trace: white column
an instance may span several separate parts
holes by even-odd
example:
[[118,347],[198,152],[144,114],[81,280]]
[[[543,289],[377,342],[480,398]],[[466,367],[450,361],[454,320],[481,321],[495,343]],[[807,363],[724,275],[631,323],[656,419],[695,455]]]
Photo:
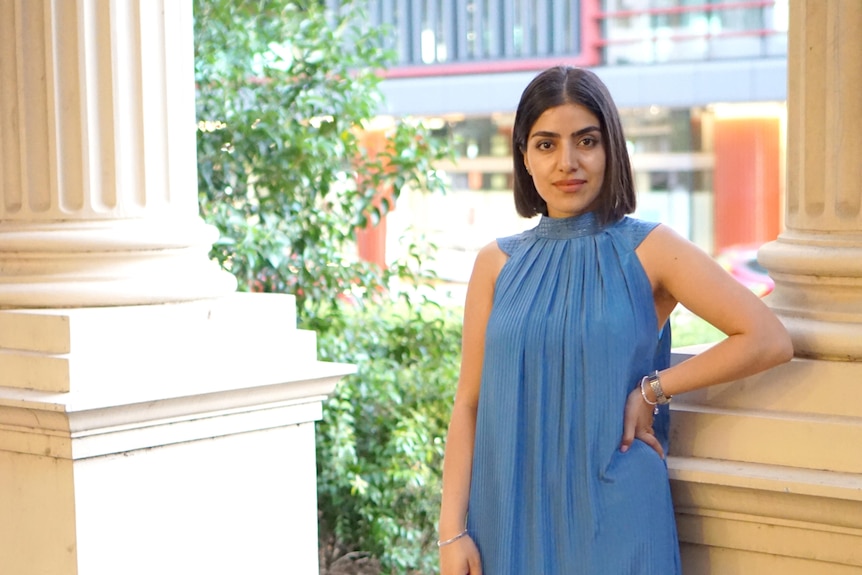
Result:
[[793,1],[788,61],[788,166],[786,216],[787,229],[776,242],[764,246],[758,257],[776,281],[775,293],[767,300],[789,329],[797,356],[843,360],[862,360],[862,133],[859,123],[862,118],[862,14],[862,3],[857,0],[803,1]]
[[191,0],[0,0],[0,574],[113,575],[119,573],[318,574],[314,421],[322,416],[322,401],[354,366],[317,362],[315,333],[296,328],[295,300],[292,295],[234,293],[235,280],[207,258],[216,231],[198,217]]
[[719,573],[780,573],[784,575],[845,575],[862,572],[862,408],[862,214],[862,133],[857,126],[862,115],[862,3],[858,0],[790,0],[789,45],[787,231],[761,249],[760,258],[777,283],[768,302],[791,332],[797,359],[753,377],[688,393],[675,399],[671,420],[671,456],[668,461],[682,551],[683,571],[688,575]]
[[189,1],[163,0],[0,0],[0,263],[0,307],[52,307],[154,303],[189,300],[227,294],[235,290],[235,279],[210,262],[207,254],[218,233],[198,217],[194,102],[192,9]]

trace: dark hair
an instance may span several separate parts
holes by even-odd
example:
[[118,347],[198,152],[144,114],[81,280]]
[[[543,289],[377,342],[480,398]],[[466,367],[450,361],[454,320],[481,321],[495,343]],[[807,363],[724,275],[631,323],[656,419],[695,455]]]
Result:
[[517,211],[521,216],[532,217],[538,214],[547,215],[547,204],[539,195],[524,163],[524,154],[530,131],[537,120],[547,109],[566,104],[578,104],[583,106],[599,119],[603,145],[606,157],[604,178],[601,191],[597,200],[595,213],[602,224],[620,220],[624,216],[634,211],[636,203],[631,165],[618,111],[606,86],[594,73],[583,69],[566,66],[556,66],[541,73],[533,79],[523,92],[517,109],[513,130],[514,199]]

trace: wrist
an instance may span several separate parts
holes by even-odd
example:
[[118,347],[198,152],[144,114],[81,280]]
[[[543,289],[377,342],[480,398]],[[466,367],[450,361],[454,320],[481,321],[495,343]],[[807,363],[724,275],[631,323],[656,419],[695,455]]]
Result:
[[468,535],[467,529],[465,528],[456,534],[450,537],[445,539],[441,539],[437,541],[437,547],[441,548],[456,542]]
[[644,376],[639,384],[640,392],[644,402],[651,406],[657,405],[657,399],[655,393],[652,388],[649,384],[648,376]]
[[649,376],[644,376],[641,380],[638,387],[640,388],[634,392],[639,392],[642,398],[643,402],[653,409],[653,413],[655,416],[658,412],[658,402],[656,399],[655,392],[648,383]]
[[666,405],[670,403],[672,396],[664,392],[660,374],[658,370],[657,370],[643,378],[642,383],[646,383],[645,387],[648,392],[651,391],[651,399],[658,405]]
[[438,530],[439,540],[444,541],[456,536],[467,529],[464,522],[458,523],[445,523],[441,522],[438,526]]

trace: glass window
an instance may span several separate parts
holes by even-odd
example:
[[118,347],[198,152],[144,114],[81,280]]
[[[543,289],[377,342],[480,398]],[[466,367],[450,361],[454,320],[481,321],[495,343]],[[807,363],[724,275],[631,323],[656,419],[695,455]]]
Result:
[[772,5],[741,6],[737,3],[712,3],[705,0],[604,0],[604,63],[614,65],[747,57],[762,57],[786,54],[786,0],[778,0]]

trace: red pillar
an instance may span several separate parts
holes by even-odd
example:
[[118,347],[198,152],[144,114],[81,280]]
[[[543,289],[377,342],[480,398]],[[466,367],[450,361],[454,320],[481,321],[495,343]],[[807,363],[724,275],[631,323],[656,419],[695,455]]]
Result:
[[[382,268],[386,267],[386,216],[382,215],[379,221],[376,225],[369,224],[365,227],[356,230],[358,253],[362,260],[376,264]],[[371,158],[384,150],[387,143],[385,131],[366,131],[363,136],[363,143]],[[394,209],[394,201],[390,190],[378,190],[374,203],[379,209],[382,205],[382,198],[388,197],[390,206]]]
[[760,117],[756,118],[716,118],[714,128],[714,207],[715,251],[736,244],[762,243],[776,239],[780,230],[780,126],[778,118]]
[[386,253],[385,249],[386,241],[386,216],[383,215],[377,225],[369,225],[364,228],[357,229],[357,243],[359,255],[362,260],[376,264],[382,268],[386,266]]

